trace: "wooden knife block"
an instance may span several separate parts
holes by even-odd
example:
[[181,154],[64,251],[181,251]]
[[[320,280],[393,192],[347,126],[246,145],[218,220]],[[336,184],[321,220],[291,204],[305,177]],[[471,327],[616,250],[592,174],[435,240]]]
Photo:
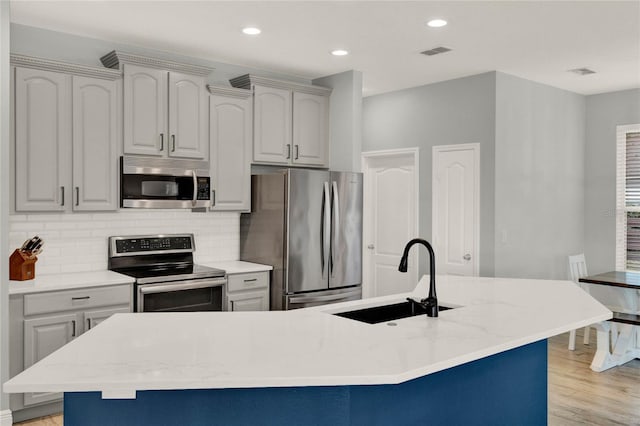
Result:
[[38,258],[34,255],[30,255],[17,249],[10,255],[10,280],[15,280],[20,281],[35,279],[35,264]]

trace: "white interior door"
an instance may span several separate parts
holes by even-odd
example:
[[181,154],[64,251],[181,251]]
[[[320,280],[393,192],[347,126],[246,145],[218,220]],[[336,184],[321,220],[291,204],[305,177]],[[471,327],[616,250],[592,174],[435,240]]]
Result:
[[478,255],[479,247],[479,144],[462,144],[464,145],[433,146],[433,193],[432,197],[433,221],[433,242],[436,260],[437,274],[477,276],[479,269]]
[[370,152],[362,154],[364,179],[363,212],[363,297],[373,297],[412,291],[416,286],[418,279],[418,268],[416,251],[410,255],[408,273],[399,273],[398,267],[405,244],[412,238],[418,237],[418,148],[411,149]]

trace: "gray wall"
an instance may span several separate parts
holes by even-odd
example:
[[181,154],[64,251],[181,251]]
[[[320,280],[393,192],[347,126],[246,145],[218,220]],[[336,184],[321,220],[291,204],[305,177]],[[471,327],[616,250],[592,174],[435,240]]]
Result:
[[206,66],[216,68],[208,78],[209,83],[229,86],[228,79],[249,73],[271,78],[284,79],[301,83],[309,84],[310,80],[302,79],[298,77],[285,75],[273,72],[218,62],[201,58],[194,58],[133,45],[129,45],[91,38],[62,33],[44,29],[16,24],[11,24],[11,52],[38,57],[91,66],[102,67],[100,57],[113,50],[120,50],[131,53],[155,57],[155,58]]
[[[480,276],[494,276],[494,175],[495,107],[495,72],[478,75],[365,98],[363,104],[363,134],[362,151],[415,147],[420,147],[420,168],[419,235],[431,240],[432,212],[431,201],[432,147],[438,145],[479,143],[481,148],[480,176]],[[421,256],[420,274],[426,273],[426,256]]]
[[314,80],[313,84],[333,88],[330,104],[330,169],[340,171],[360,171],[361,165],[360,157],[362,144],[362,73],[358,71],[349,71]]
[[[9,2],[0,1],[0,385],[9,379],[8,322],[8,279],[9,275],[8,266],[8,226],[9,204],[9,186],[10,106],[10,93],[9,88],[10,80],[9,53],[10,31],[10,9]],[[0,424],[9,424],[9,419],[4,411],[9,409],[9,399],[7,394],[0,392]]]
[[640,89],[636,89],[589,96],[586,101],[587,107],[585,169],[585,252],[589,273],[599,273],[615,269],[615,220],[616,198],[615,186],[616,174],[616,126],[640,123]]
[[567,279],[567,255],[581,252],[584,244],[584,151],[586,108],[584,96],[497,72],[496,78],[495,209],[495,276],[552,279]]

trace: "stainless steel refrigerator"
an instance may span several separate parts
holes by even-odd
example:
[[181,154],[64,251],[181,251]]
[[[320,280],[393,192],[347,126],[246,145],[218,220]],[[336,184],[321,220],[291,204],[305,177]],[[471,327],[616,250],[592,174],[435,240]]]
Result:
[[300,169],[283,169],[252,175],[252,211],[241,215],[240,246],[240,259],[274,266],[271,276],[270,305],[272,310],[285,310],[350,300],[361,299],[362,266],[362,173],[355,173]]

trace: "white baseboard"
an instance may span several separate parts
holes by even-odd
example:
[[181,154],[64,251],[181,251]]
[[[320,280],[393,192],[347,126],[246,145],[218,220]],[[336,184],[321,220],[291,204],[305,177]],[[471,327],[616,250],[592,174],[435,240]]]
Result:
[[0,412],[0,426],[12,426],[13,421],[12,416],[12,412],[9,410],[4,410]]

